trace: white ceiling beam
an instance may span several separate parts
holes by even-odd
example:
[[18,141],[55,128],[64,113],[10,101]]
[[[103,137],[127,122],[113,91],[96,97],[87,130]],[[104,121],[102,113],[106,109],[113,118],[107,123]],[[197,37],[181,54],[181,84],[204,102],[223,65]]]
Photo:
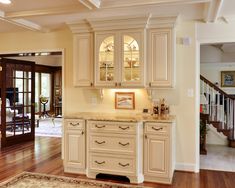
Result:
[[91,10],[95,8],[100,8],[101,1],[99,0],[79,0],[80,4],[81,3],[89,9]]
[[44,32],[48,32],[50,30],[41,27],[40,25],[36,24],[33,22],[23,19],[10,19],[5,17],[5,13],[2,11],[0,11],[0,19],[11,24],[21,27],[25,28],[29,30],[36,31]]
[[136,6],[153,5],[166,5],[183,4],[187,4],[204,3],[212,1],[210,0],[143,0],[117,0],[102,0],[101,6],[99,7],[104,8],[114,8],[121,7]]
[[217,18],[218,19],[221,8],[223,4],[223,0],[213,0],[210,2],[205,4],[204,11],[204,21],[208,23],[209,22],[216,22]]
[[24,11],[8,12],[5,14],[6,18],[20,18],[29,17],[40,16],[53,15],[66,14],[79,12],[84,10],[84,8],[76,7],[65,7],[61,8],[57,8],[47,9],[42,9],[34,10]]

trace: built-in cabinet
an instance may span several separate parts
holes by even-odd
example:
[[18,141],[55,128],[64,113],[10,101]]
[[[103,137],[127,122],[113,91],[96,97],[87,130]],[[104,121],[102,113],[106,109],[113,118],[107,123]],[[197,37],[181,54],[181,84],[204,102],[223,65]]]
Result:
[[73,61],[74,67],[74,85],[82,87],[89,86],[101,88],[105,87],[114,88],[154,88],[170,88],[174,87],[175,76],[175,58],[174,54],[175,48],[175,36],[174,23],[177,17],[163,18],[149,17],[117,19],[88,20],[87,23],[71,24],[70,27],[74,34],[74,57]]
[[172,181],[174,169],[175,160],[174,153],[175,148],[174,147],[174,124],[172,123],[145,123],[144,138],[144,177],[146,181],[154,182],[167,183],[171,183]]
[[130,31],[99,32],[95,32],[95,86],[104,87],[144,87],[144,74],[145,62],[143,57],[144,51],[144,31],[140,30]]
[[93,72],[94,63],[93,58],[93,34],[91,33],[82,33],[78,34],[74,34],[73,39],[73,76],[74,86],[83,87],[89,87],[93,86],[94,81]]
[[96,178],[96,175],[101,174],[119,175],[128,177],[131,183],[140,183],[144,181],[155,182],[171,184],[175,165],[175,146],[174,135],[175,123],[141,122],[128,122],[87,120],[77,119],[65,119],[64,124],[64,152],[65,150],[64,166],[65,172],[78,173],[86,174],[90,178]]
[[172,88],[174,87],[175,79],[175,66],[174,68],[175,62],[175,52],[174,54],[175,44],[174,29],[172,28],[159,28],[155,29],[149,29],[148,32],[148,46],[147,50],[148,58],[147,56],[148,62],[148,83],[147,83],[150,88],[152,87],[163,88]]
[[143,167],[142,163],[143,143],[143,123],[116,122],[98,121],[88,121],[87,125],[88,129],[87,136],[87,162],[87,176],[90,178],[96,178],[96,175],[100,173],[107,174],[125,176],[129,178],[131,183],[142,183],[144,179],[143,178]]
[[80,173],[85,174],[86,166],[86,149],[85,140],[86,136],[85,131],[85,120],[71,119],[67,119],[65,120],[64,121],[64,139],[64,170],[65,172],[76,173]]

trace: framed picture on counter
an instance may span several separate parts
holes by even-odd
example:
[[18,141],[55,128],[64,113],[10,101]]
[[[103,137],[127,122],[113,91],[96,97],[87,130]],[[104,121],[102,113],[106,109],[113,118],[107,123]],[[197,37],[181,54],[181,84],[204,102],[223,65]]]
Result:
[[135,108],[135,93],[133,92],[115,92],[115,109],[125,109],[134,110]]
[[221,87],[235,87],[235,71],[221,71]]

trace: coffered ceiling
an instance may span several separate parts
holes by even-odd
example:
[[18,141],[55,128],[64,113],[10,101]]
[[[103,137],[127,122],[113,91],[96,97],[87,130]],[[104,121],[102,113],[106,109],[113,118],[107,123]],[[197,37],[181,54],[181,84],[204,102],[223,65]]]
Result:
[[26,30],[30,30],[44,32],[48,32],[52,30],[60,29],[66,27],[66,23],[74,22],[83,19],[118,16],[142,14],[152,14],[164,16],[175,15],[181,15],[181,19],[198,20],[202,20],[206,22],[215,22],[219,19],[228,22],[235,21],[235,0],[117,0],[43,0],[38,1],[28,0],[11,0],[12,4],[6,5],[0,4],[0,32],[13,32]]

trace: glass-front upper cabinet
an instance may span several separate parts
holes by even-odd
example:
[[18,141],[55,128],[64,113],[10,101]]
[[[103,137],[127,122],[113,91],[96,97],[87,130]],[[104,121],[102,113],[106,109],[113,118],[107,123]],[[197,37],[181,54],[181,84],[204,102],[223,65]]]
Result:
[[143,66],[144,62],[143,61],[143,42],[141,39],[143,33],[139,32],[137,33],[124,33],[120,36],[122,36],[122,61],[121,59],[122,65],[122,74],[121,79],[122,77],[121,84],[123,86],[130,86],[128,87],[135,86],[140,86],[144,85],[144,81]]
[[115,42],[116,38],[115,35],[105,34],[97,34],[96,37],[96,61],[95,59],[96,65],[96,72],[95,70],[96,78],[96,86],[115,86],[116,84],[116,76],[117,78],[116,71],[116,64],[115,57],[116,59],[115,50]]

